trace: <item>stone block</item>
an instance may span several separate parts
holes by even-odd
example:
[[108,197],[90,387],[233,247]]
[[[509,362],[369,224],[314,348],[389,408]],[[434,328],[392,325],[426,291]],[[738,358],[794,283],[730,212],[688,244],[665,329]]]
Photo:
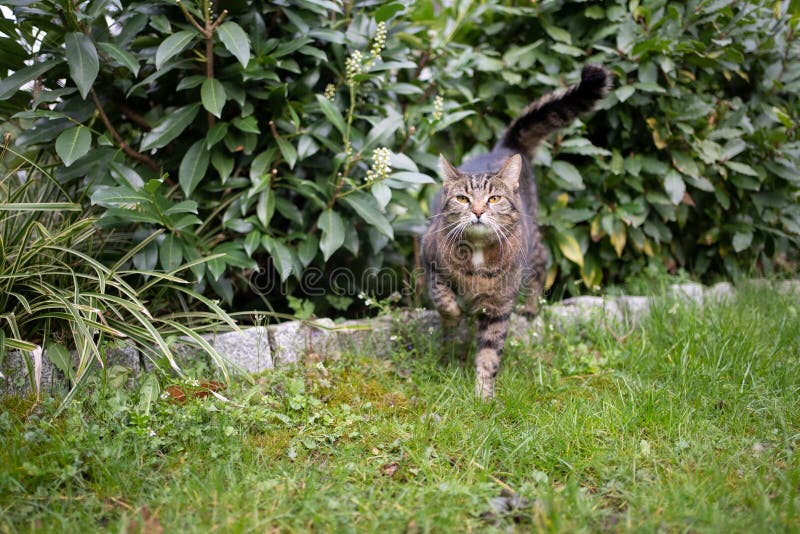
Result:
[[777,286],[780,291],[791,295],[800,296],[800,280],[785,280],[777,282]]
[[641,296],[622,296],[615,299],[619,308],[620,308],[626,321],[631,324],[638,324],[649,314],[652,303],[652,298]]
[[702,285],[697,283],[685,283],[683,284],[674,284],[669,287],[668,294],[676,298],[689,301],[702,307],[704,290]]
[[382,357],[390,355],[392,347],[391,339],[393,327],[392,317],[384,316],[372,319],[346,321],[337,324],[335,330],[340,350],[353,353],[367,353]]
[[731,302],[735,297],[736,291],[732,284],[728,282],[720,282],[706,289],[704,293],[704,297],[707,301],[720,303],[725,302]]
[[[31,389],[31,380],[26,361],[29,361],[32,371],[34,366],[34,359],[33,354],[16,351],[9,351],[0,363],[0,395],[9,395],[22,396],[28,394],[35,394],[35,389]],[[41,360],[40,387],[41,394],[49,394],[67,388],[69,384],[63,375],[43,353]]]
[[274,365],[286,364],[300,362],[307,353],[312,352],[324,359],[338,357],[340,353],[339,339],[335,328],[336,326],[331,319],[325,318],[312,321],[292,321],[268,326],[268,336]]
[[273,368],[273,356],[270,343],[268,328],[259,326],[243,329],[239,332],[234,331],[204,336],[219,354],[247,372],[256,373]]
[[546,307],[545,322],[551,323],[554,328],[562,330],[583,324],[590,324],[601,325],[607,323],[617,323],[623,320],[623,312],[614,299],[591,296],[580,296],[566,299],[560,303]]

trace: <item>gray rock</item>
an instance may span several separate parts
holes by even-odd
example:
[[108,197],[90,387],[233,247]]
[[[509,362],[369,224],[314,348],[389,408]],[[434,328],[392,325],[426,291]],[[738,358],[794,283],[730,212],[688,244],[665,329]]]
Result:
[[621,322],[623,318],[623,313],[615,300],[601,297],[585,296],[580,296],[567,299],[558,304],[547,307],[545,322],[549,322],[556,329],[563,330],[570,327],[588,323],[596,324],[613,323]]
[[[153,365],[150,359],[146,357],[142,358],[144,361],[144,369],[141,365],[140,358],[140,352],[132,342],[128,341],[122,341],[115,346],[109,345],[100,353],[104,355],[104,367],[108,368],[114,365],[122,366],[132,370],[137,376],[140,372],[152,370]],[[72,356],[73,368],[77,370],[79,363],[78,354],[73,351]]]
[[512,314],[510,320],[508,334],[509,339],[519,339],[531,343],[537,343],[541,341],[545,326],[541,314],[531,320],[522,315],[516,314]]
[[720,282],[706,289],[704,293],[704,298],[711,302],[717,302],[719,303],[732,301],[735,297],[736,291],[732,284],[728,282]]
[[392,344],[391,340],[393,324],[392,317],[384,316],[372,319],[346,321],[336,325],[335,331],[340,349],[344,352],[365,352],[382,357],[388,356],[391,352]]
[[800,295],[800,280],[786,280],[776,283],[779,290],[787,294]]
[[335,325],[331,319],[323,318],[312,322],[292,321],[269,326],[268,331],[269,343],[272,353],[274,365],[293,363],[299,362],[307,353],[312,352],[324,359],[338,357],[340,353],[340,348],[337,334],[335,330]]
[[206,336],[206,338],[219,354],[244,371],[256,373],[273,368],[273,356],[270,343],[268,329],[262,326],[244,329],[240,332],[233,331]]
[[683,284],[674,284],[669,287],[668,294],[676,298],[691,301],[701,307],[703,303],[703,285],[696,283],[687,283]]
[[[0,363],[0,395],[9,395],[22,396],[30,393],[35,394],[35,388],[31,389],[31,379],[28,369],[27,361],[32,371],[34,367],[34,359],[32,354],[19,351],[9,351]],[[44,354],[41,360],[40,389],[41,394],[47,394],[62,390],[68,386],[67,380]]]
[[631,324],[638,324],[649,314],[652,303],[652,298],[640,296],[621,296],[616,299],[617,305],[622,309],[625,319]]

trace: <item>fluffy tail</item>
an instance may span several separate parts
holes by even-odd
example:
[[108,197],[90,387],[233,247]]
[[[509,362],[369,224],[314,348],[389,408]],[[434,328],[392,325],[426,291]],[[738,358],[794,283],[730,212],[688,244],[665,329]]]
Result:
[[581,82],[566,89],[548,94],[530,104],[517,119],[512,122],[496,146],[506,148],[532,156],[540,142],[550,134],[572,122],[578,115],[590,111],[600,99],[606,96],[611,87],[611,75],[605,67],[598,65],[587,65],[582,69]]

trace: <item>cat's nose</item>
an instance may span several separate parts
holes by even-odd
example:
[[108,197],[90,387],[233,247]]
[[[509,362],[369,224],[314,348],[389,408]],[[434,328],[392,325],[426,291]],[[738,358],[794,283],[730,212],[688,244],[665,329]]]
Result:
[[486,210],[486,206],[474,206],[472,211],[479,219]]

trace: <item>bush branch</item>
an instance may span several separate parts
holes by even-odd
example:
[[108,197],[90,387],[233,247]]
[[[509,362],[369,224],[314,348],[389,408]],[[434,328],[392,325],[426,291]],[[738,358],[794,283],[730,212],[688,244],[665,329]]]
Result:
[[137,160],[145,164],[156,172],[160,171],[160,166],[150,157],[135,150],[130,146],[124,140],[114,127],[106,114],[102,105],[94,89],[91,89],[90,93],[94,104],[102,121],[114,139],[123,151],[125,153],[132,158]]

